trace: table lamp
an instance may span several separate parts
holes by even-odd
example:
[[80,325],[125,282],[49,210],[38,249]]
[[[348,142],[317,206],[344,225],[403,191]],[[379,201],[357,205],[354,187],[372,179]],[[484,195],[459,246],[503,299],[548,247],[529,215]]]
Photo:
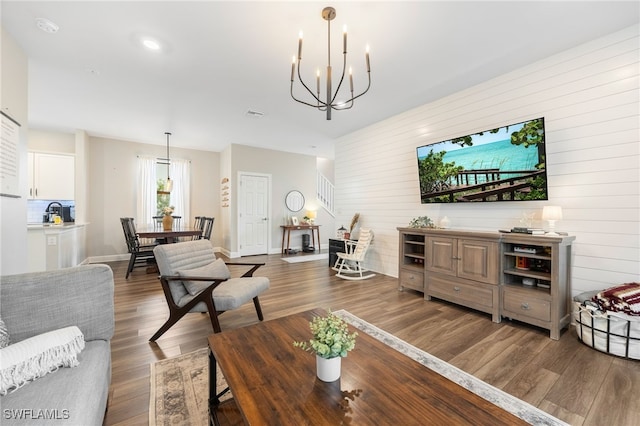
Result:
[[560,235],[555,232],[555,222],[562,219],[562,210],[560,206],[543,206],[542,219],[548,221],[548,231],[545,235],[552,236],[556,236]]
[[310,218],[309,219],[309,222],[312,226],[314,223],[314,221],[317,216],[317,212],[312,210],[308,210],[306,213],[306,217]]

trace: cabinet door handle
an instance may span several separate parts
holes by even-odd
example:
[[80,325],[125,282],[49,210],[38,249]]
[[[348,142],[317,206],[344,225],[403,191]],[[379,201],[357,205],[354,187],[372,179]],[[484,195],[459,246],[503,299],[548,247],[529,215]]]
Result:
[[529,310],[530,308],[528,303],[522,303],[521,306],[522,309],[525,310]]
[[461,290],[460,287],[454,286],[454,291],[459,292]]
[[34,195],[33,194],[33,188],[30,188],[30,196]]

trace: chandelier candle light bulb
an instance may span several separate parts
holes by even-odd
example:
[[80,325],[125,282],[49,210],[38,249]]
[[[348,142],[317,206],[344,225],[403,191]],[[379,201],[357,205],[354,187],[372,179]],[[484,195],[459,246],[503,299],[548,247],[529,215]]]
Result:
[[350,86],[350,90],[353,94],[353,74],[352,69],[353,68],[349,67],[349,76]]
[[347,52],[347,28],[346,23],[343,27],[343,54],[346,54]]
[[302,58],[301,54],[302,50],[302,45],[303,33],[301,30],[299,33],[298,54],[298,60],[300,61]]
[[365,55],[366,63],[367,73],[370,73],[370,67],[369,50],[369,45],[367,45],[365,51]]

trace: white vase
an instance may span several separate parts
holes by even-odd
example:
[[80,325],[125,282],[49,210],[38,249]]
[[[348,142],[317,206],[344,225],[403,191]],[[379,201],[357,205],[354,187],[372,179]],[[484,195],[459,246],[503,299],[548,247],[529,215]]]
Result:
[[328,358],[323,358],[317,355],[316,356],[317,376],[321,381],[328,382],[332,382],[337,380],[340,378],[341,370],[341,357]]
[[440,227],[446,229],[448,229],[449,228],[451,223],[450,219],[446,216],[444,216],[440,221]]

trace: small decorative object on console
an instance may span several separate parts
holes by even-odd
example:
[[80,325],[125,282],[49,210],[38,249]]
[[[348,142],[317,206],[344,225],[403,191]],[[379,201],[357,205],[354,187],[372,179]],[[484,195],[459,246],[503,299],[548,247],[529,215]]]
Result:
[[535,228],[515,227],[511,229],[512,234],[513,233],[518,233],[536,235],[545,235],[545,233],[543,229]]
[[422,217],[417,217],[412,219],[409,224],[410,229],[411,228],[434,228],[435,226],[433,221],[427,216],[420,216]]
[[446,229],[450,228],[451,223],[450,219],[446,216],[444,216],[440,221],[440,227],[444,229]]
[[349,229],[349,234],[352,234],[356,226],[359,221],[360,215],[360,213],[355,213],[352,219]]
[[542,252],[542,248],[541,247],[521,246],[514,246],[513,249],[514,252],[519,252],[523,253],[536,254]]

